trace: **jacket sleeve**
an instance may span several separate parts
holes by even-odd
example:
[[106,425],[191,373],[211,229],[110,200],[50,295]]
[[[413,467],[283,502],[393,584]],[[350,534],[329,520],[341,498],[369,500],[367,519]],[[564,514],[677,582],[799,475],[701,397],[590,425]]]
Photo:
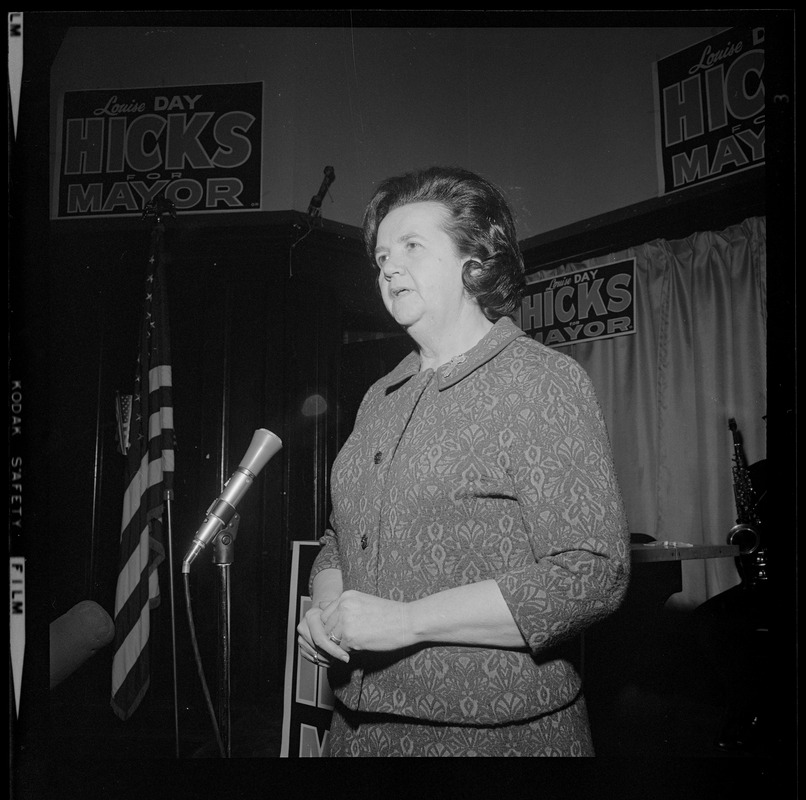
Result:
[[554,363],[525,380],[521,406],[511,418],[511,445],[508,449],[510,473],[535,560],[495,578],[525,641],[535,653],[571,637],[616,610],[626,591],[630,569],[629,536],[622,500],[612,460],[607,430],[589,377],[575,361],[558,355]]
[[331,516],[330,525],[319,539],[320,549],[312,565],[308,584],[309,594],[312,594],[312,586],[314,578],[320,571],[330,568],[340,569],[342,568],[335,529],[335,525]]

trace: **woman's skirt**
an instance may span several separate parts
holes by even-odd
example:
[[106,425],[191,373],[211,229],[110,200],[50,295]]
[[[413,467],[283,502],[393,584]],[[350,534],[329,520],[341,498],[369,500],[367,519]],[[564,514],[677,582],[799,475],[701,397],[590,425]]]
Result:
[[532,719],[491,727],[448,724],[377,713],[353,711],[336,702],[329,735],[330,757],[501,757],[505,756],[536,757],[543,756],[566,757],[595,756],[584,697],[580,694],[573,703],[558,710]]

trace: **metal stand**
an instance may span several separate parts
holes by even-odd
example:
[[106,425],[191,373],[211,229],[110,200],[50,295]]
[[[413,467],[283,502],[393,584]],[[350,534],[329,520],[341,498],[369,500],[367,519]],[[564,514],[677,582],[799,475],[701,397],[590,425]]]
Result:
[[219,681],[218,704],[218,724],[226,758],[231,758],[231,716],[230,699],[231,695],[230,676],[231,654],[230,619],[230,588],[229,569],[234,560],[234,548],[240,516],[236,514],[228,526],[215,537],[214,544],[213,563],[217,566],[219,647],[218,658],[218,675]]

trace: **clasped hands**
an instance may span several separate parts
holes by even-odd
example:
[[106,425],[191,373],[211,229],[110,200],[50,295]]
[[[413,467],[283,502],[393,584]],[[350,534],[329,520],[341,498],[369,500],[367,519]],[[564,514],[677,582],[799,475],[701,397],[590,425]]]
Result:
[[407,646],[413,642],[408,617],[408,607],[406,603],[382,598],[353,590],[347,590],[334,599],[321,601],[309,609],[297,627],[300,652],[305,658],[318,666],[330,666],[335,658],[349,663],[351,651],[391,651]]

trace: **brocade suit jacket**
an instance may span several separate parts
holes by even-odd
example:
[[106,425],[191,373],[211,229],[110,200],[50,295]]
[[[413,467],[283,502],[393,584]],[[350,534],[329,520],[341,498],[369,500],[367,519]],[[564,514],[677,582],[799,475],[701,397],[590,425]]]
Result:
[[333,464],[331,485],[333,512],[311,572],[311,580],[322,568],[340,568],[344,587],[398,601],[410,601],[456,586],[494,578],[528,646],[518,650],[456,645],[419,646],[389,653],[352,652],[349,665],[337,661],[328,671],[334,693],[348,708],[451,723],[491,725],[528,719],[567,705],[580,693],[581,680],[564,646],[588,626],[615,611],[625,594],[629,573],[629,537],[606,428],[588,376],[576,361],[531,339],[505,317],[458,363],[419,372],[419,356],[414,351],[368,390],[359,409],[353,431]]

